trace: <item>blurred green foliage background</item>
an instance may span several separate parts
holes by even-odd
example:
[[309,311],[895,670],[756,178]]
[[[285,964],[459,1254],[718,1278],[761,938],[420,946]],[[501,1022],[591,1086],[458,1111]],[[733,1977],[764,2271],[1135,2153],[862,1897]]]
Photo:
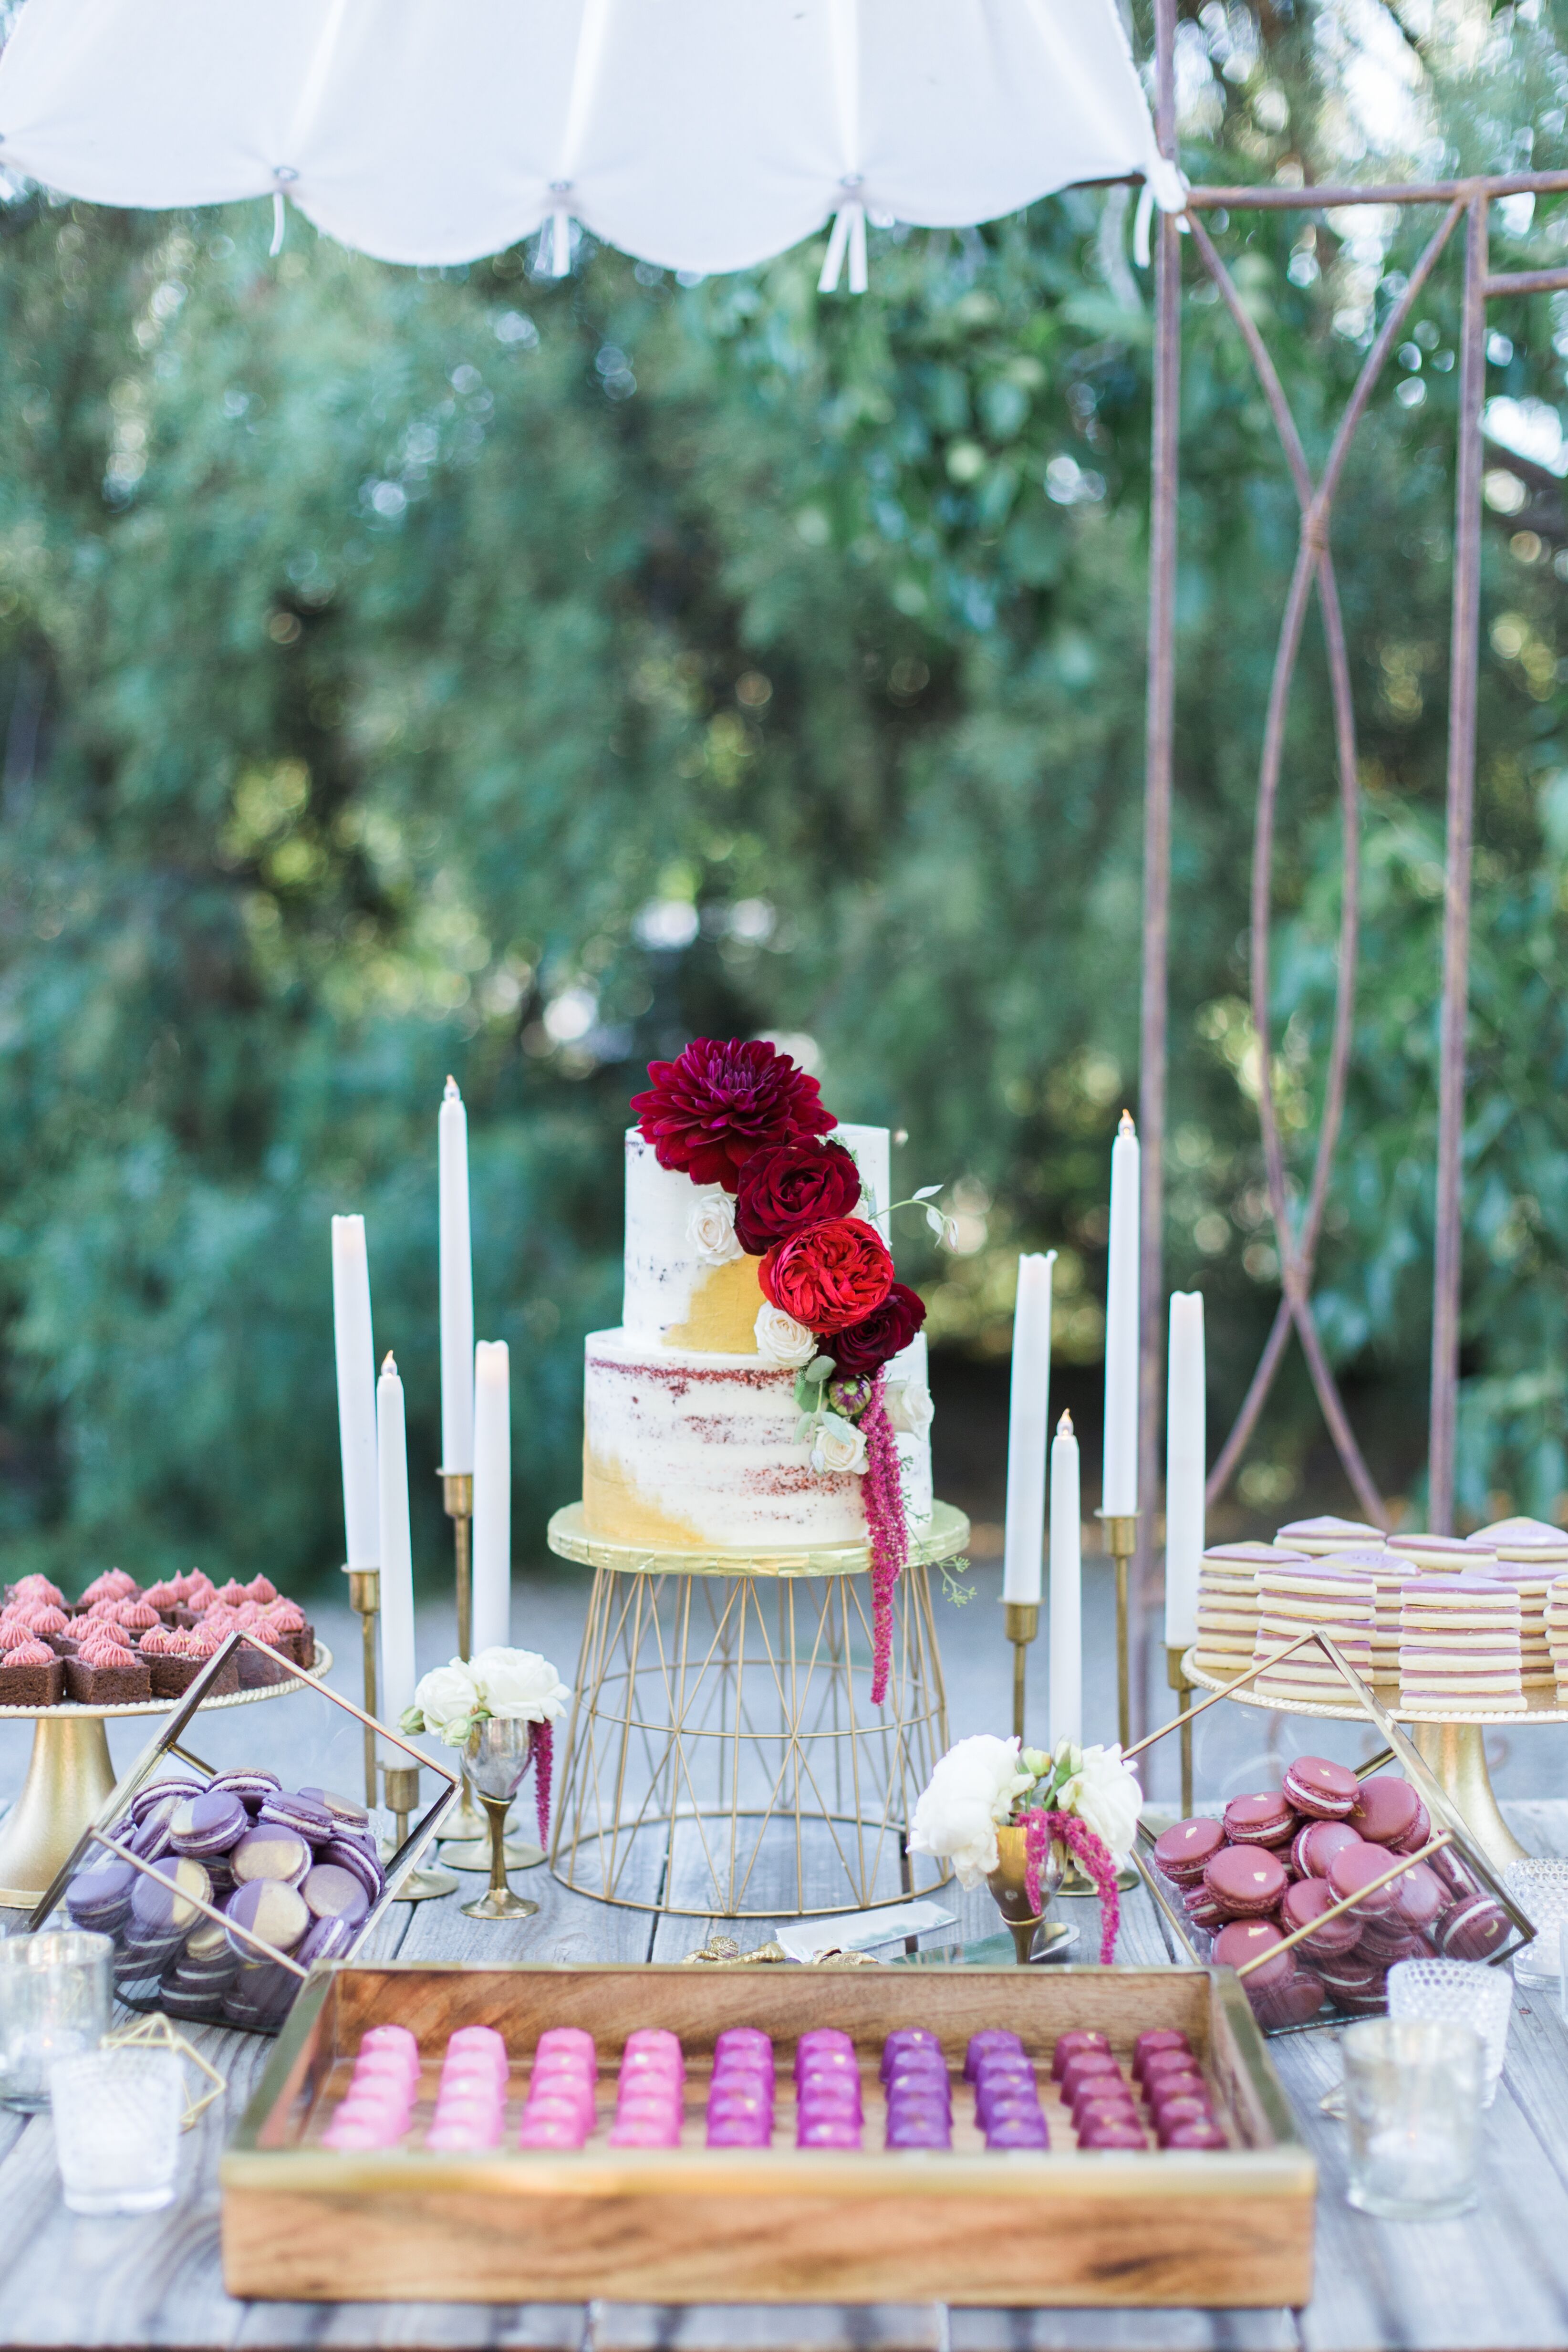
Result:
[[[1108,1139],[1135,1087],[1150,284],[1132,265],[1128,190],[1073,192],[975,232],[875,231],[868,297],[819,297],[820,240],[757,273],[688,286],[580,239],[569,280],[540,278],[530,246],[463,269],[400,271],[339,250],[296,216],[275,260],[267,209],[139,216],[20,194],[0,211],[0,1524],[7,1572],[281,1569],[298,1585],[340,1558],[327,1235],[334,1209],[368,1215],[377,1337],[404,1369],[425,1559],[438,1544],[434,1122],[449,1068],[471,1106],[478,1331],[512,1342],[520,1556],[576,1485],[581,1333],[617,1318],[623,1109],[647,1060],[706,1029],[805,1038],[841,1114],[908,1130],[907,1181],[955,1181],[959,1250],[906,1245],[956,1393],[963,1363],[1005,1353],[1017,1248],[1058,1246],[1058,1353],[1086,1370],[1098,1360]],[[1568,772],[1559,615],[1568,565],[1560,424],[1568,307],[1492,305],[1466,1310],[1463,1507],[1561,1511],[1568,1484],[1568,1039],[1562,960]],[[1423,299],[1363,429],[1334,526],[1366,772],[1367,929],[1352,1099],[1321,1262],[1319,1308],[1379,1475],[1419,1510],[1427,1339],[1458,248]],[[1207,1294],[1214,1443],[1235,1411],[1278,1297],[1256,1129],[1257,1047],[1245,1002],[1246,894],[1257,750],[1295,506],[1245,354],[1186,257],[1168,1278]],[[1194,179],[1319,179],[1568,163],[1568,9],[1556,0],[1184,0],[1178,63],[1184,163]],[[1431,216],[1376,210],[1218,217],[1215,235],[1274,351],[1314,459]],[[1314,618],[1293,712],[1279,865],[1279,1067],[1299,1167],[1309,1161],[1332,994],[1339,881],[1331,745]],[[1239,1487],[1261,1520],[1343,1501],[1302,1380],[1283,1379]],[[1498,265],[1561,262],[1568,212],[1558,199],[1497,208]]]

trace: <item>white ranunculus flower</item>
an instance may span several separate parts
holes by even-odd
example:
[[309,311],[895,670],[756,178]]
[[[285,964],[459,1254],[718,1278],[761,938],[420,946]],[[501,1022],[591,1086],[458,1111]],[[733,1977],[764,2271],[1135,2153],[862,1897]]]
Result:
[[1134,1847],[1142,1794],[1134,1769],[1123,1761],[1119,1744],[1107,1747],[1095,1745],[1082,1749],[1072,1775],[1058,1789],[1053,1802],[1059,1810],[1073,1812],[1100,1838],[1118,1863],[1124,1862]]
[[837,1473],[863,1474],[868,1466],[867,1444],[859,1427],[833,1412],[826,1412],[818,1424],[811,1454],[811,1467],[820,1474]]
[[765,1300],[757,1317],[754,1328],[758,1352],[766,1359],[783,1367],[800,1368],[809,1363],[817,1352],[817,1341],[813,1333],[781,1309]]
[[894,1432],[921,1436],[929,1431],[934,1416],[934,1405],[928,1391],[923,1384],[913,1381],[889,1383],[885,1397],[885,1405],[890,1423]]
[[735,1233],[735,1207],[731,1197],[716,1186],[701,1193],[691,1210],[686,1234],[698,1257],[707,1265],[717,1265],[731,1263],[745,1254]]
[[471,1665],[454,1658],[447,1665],[433,1669],[423,1677],[415,1688],[413,1706],[423,1717],[426,1730],[449,1745],[459,1746],[466,1740],[473,1713],[484,1704]]
[[492,1717],[539,1722],[560,1717],[571,1695],[554,1666],[539,1654],[495,1645],[481,1652],[472,1662],[471,1672]]
[[959,1741],[936,1765],[930,1781],[917,1801],[909,1837],[910,1850],[951,1859],[962,1885],[969,1889],[980,1884],[998,1864],[997,1826],[1008,1821],[1015,1799],[1032,1786],[1031,1775],[1019,1769],[1019,1741],[982,1734]]

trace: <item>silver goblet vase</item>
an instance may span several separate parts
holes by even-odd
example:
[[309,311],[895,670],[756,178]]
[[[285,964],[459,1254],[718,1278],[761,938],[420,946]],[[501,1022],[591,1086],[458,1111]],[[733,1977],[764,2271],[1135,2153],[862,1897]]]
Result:
[[463,1752],[469,1783],[485,1808],[490,1836],[490,1877],[486,1895],[460,1907],[466,1917],[489,1920],[517,1920],[537,1914],[538,1904],[515,1894],[508,1884],[505,1833],[508,1810],[532,1760],[535,1726],[518,1718],[492,1717],[475,1726]]

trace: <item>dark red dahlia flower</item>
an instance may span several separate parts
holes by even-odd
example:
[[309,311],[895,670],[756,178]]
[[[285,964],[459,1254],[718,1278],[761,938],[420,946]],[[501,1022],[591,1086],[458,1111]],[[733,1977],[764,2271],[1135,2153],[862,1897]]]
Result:
[[861,1175],[852,1154],[841,1145],[807,1137],[757,1150],[739,1171],[734,1230],[745,1251],[759,1256],[775,1242],[808,1226],[852,1214],[862,1192]]
[[926,1314],[925,1303],[909,1287],[894,1280],[881,1306],[859,1323],[838,1331],[831,1348],[840,1375],[872,1375],[904,1349],[921,1328]]
[[812,1226],[771,1245],[758,1269],[760,1286],[771,1303],[818,1335],[831,1334],[867,1319],[884,1301],[894,1279],[894,1262],[876,1230],[860,1218],[847,1217]]
[[734,1193],[740,1167],[761,1147],[822,1134],[837,1123],[821,1104],[818,1081],[800,1069],[791,1058],[763,1041],[696,1039],[673,1062],[650,1064],[651,1089],[631,1100],[643,1137],[653,1145],[660,1166],[687,1172],[695,1182],[716,1182]]

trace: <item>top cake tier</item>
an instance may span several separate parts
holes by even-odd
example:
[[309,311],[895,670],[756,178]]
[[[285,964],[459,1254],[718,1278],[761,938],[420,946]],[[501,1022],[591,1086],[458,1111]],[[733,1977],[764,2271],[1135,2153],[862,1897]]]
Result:
[[[728,1199],[717,1185],[696,1185],[685,1172],[664,1170],[636,1128],[626,1133],[626,1214],[622,1325],[626,1333],[667,1348],[752,1357],[758,1353],[755,1327],[763,1298],[758,1278],[758,1258],[740,1253],[731,1227]],[[844,1124],[834,1130],[833,1139],[848,1148],[860,1168],[864,1192],[860,1212],[887,1237],[891,1195],[889,1132],[883,1128]]]

